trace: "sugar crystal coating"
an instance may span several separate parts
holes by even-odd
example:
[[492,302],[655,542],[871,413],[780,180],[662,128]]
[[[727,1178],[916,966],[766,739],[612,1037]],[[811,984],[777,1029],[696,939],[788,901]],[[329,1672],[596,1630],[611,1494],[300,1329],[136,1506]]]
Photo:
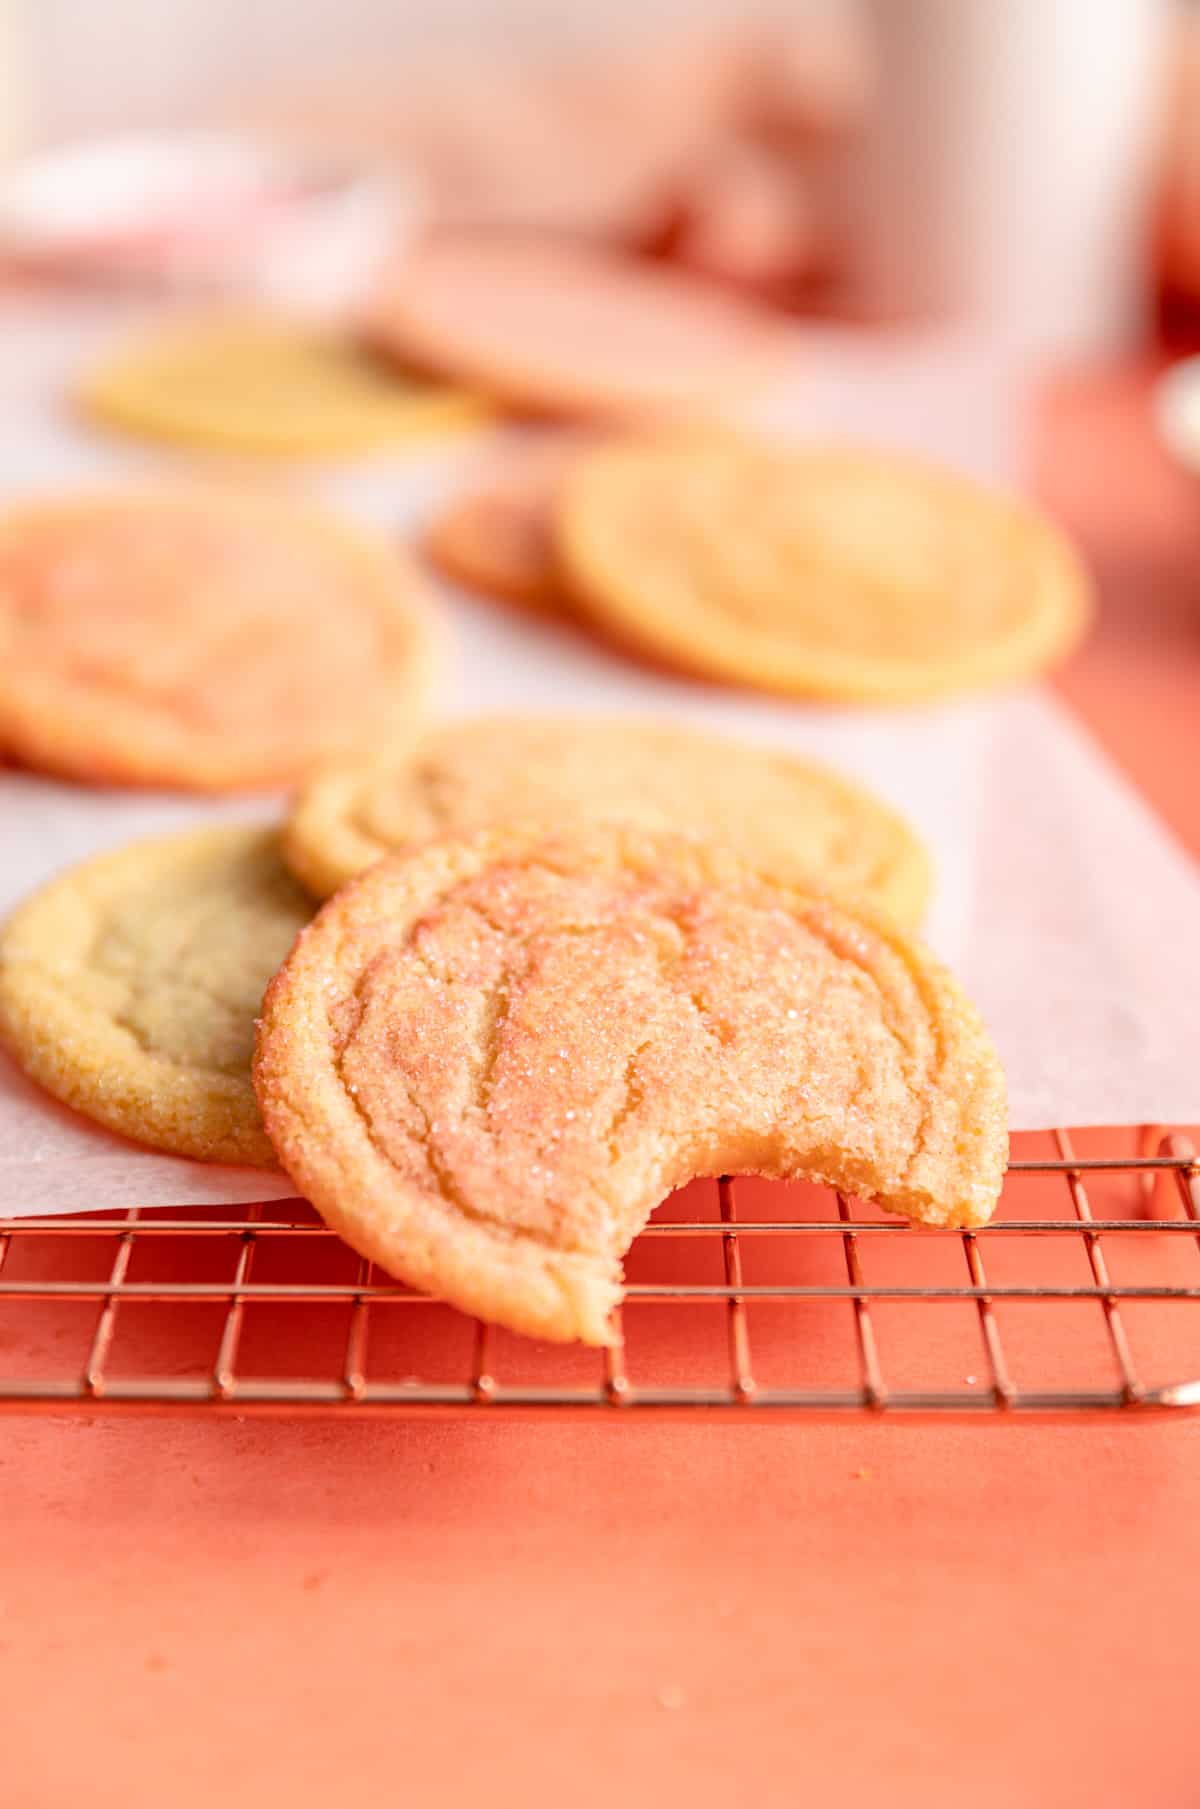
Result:
[[728,853],[676,836],[612,824],[544,837],[509,830],[431,844],[410,857],[385,860],[330,901],[303,935],[266,997],[254,1072],[265,1123],[288,1172],[343,1237],[394,1273],[475,1313],[544,1337],[608,1341],[623,1253],[662,1196],[693,1176],[743,1172],[821,1179],[933,1224],[978,1225],[994,1209],[1006,1155],[1004,1085],[997,1058],[974,1012],[947,974],[884,919],[837,902],[820,888],[765,880]]

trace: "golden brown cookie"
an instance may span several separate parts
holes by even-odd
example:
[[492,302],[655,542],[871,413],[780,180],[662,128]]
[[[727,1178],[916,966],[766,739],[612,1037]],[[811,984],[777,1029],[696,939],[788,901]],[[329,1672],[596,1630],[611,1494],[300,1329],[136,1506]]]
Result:
[[555,830],[586,821],[622,821],[697,834],[730,847],[757,869],[785,881],[817,875],[832,889],[863,893],[910,927],[920,922],[929,894],[929,864],[923,848],[906,824],[880,801],[826,767],[774,750],[668,723],[627,719],[499,716],[445,723],[412,747],[385,752],[354,766],[337,766],[317,775],[297,797],[284,837],[285,856],[299,878],[318,896],[325,896],[378,859],[437,836],[468,834],[509,821]]
[[397,550],[306,504],[234,490],[179,488],[69,496],[18,507],[0,518],[0,744],[30,766],[88,782],[214,790],[269,786],[296,781],[321,760],[382,739],[412,734],[432,676],[432,629],[420,580]]
[[265,1123],[288,1174],[342,1237],[395,1275],[464,1309],[534,1336],[611,1342],[624,1252],[664,1195],[694,1176],[747,1173],[821,1180],[932,1225],[980,1225],[994,1210],[1006,1157],[1005,1087],[995,1052],[975,1012],[946,972],[886,920],[807,888],[766,881],[728,852],[671,835],[606,824],[540,840],[508,830],[434,843],[380,863],[329,901],[302,935],[266,995],[253,1072]]
[[583,442],[573,438],[510,454],[496,471],[448,503],[432,521],[425,534],[425,549],[433,564],[448,578],[471,589],[548,614],[562,614],[570,608],[558,571],[554,547],[553,508],[558,482]]
[[172,323],[111,354],[84,376],[75,398],[89,418],[147,438],[221,453],[286,456],[331,456],[365,451],[477,425],[488,411],[481,398],[461,390],[430,382],[370,357],[349,339],[273,316],[222,312]]
[[0,932],[0,1037],[22,1068],[54,1096],[113,1131],[160,1149],[204,1160],[272,1168],[278,1164],[261,1124],[249,1076],[255,1021],[265,986],[311,912],[311,904],[283,866],[274,830],[223,826],[147,840],[94,858],[55,879],[20,906]]
[[1088,581],[1067,541],[1033,510],[965,479],[899,455],[842,449],[800,451],[685,437],[602,447],[576,460],[559,489],[555,521],[564,575],[576,607],[644,652],[708,676],[766,689],[840,700],[889,703],[1031,676],[1065,655],[1084,630],[1090,605]]
[[364,330],[372,345],[403,362],[467,385],[523,413],[588,418],[705,417],[777,377],[792,357],[791,342],[776,316],[704,281],[597,246],[549,234],[458,230],[436,233],[403,258],[370,304]]

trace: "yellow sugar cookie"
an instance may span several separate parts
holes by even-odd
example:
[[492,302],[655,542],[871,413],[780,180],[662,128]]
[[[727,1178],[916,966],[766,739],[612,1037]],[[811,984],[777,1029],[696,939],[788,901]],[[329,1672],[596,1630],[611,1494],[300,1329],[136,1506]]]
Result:
[[807,887],[766,880],[729,852],[665,833],[605,824],[542,839],[506,830],[435,842],[380,863],[332,898],[302,934],[265,997],[253,1073],[265,1125],[290,1177],[342,1237],[393,1274],[476,1315],[541,1338],[612,1342],[623,1254],[665,1194],[696,1176],[748,1173],[823,1181],[935,1226],[983,1224],[998,1199],[1007,1152],[1005,1086],[995,1051],[975,1012],[948,974],[886,919]]
[[19,907],[0,933],[0,1038],[23,1069],[56,1098],[116,1132],[160,1149],[204,1160],[272,1168],[278,1164],[261,1125],[249,1074],[255,1021],[265,987],[311,912],[311,904],[283,866],[274,830],[223,826],[151,839],[96,857],[53,880]]
[[230,489],[178,488],[76,495],[24,505],[0,517],[0,745],[27,765],[87,782],[212,790],[295,783],[322,760],[414,729],[432,679],[434,636],[422,582],[398,549],[307,504]]
[[907,824],[879,800],[827,768],[789,754],[668,723],[627,719],[571,719],[499,716],[445,723],[414,745],[320,773],[298,794],[284,835],[285,856],[300,879],[321,897],[385,855],[438,836],[468,834],[509,821],[553,830],[588,821],[622,821],[704,835],[740,853],[756,868],[784,880],[816,874],[831,888],[863,893],[908,926],[919,922],[929,895],[929,861]]
[[1033,510],[964,478],[898,455],[851,449],[786,450],[741,442],[681,437],[598,448],[574,463],[557,492],[556,530],[564,578],[576,607],[644,652],[714,678],[770,690],[844,701],[892,703],[1032,676],[1064,656],[1082,635],[1090,609],[1089,583],[1066,540]]
[[465,390],[434,382],[385,364],[344,336],[272,316],[218,314],[177,322],[153,331],[108,357],[84,375],[75,395],[80,408],[95,421],[151,439],[229,454],[300,456],[351,454],[476,426],[489,412],[481,398]]

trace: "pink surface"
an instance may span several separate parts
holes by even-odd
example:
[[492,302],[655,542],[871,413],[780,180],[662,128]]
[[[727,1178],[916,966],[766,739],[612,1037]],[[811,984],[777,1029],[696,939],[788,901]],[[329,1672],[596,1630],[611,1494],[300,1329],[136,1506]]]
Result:
[[[1190,1805],[1200,1796],[1190,1695],[1200,1623],[1200,1419],[1042,1424],[694,1420],[685,1422],[116,1420],[0,1420],[0,1711],[3,1800],[24,1809],[263,1804],[536,1803],[555,1795],[577,1807],[641,1802],[930,1805]],[[1138,385],[1120,380],[1063,389],[1050,422],[1046,487],[1098,549],[1106,577],[1102,621],[1062,687],[1194,847],[1200,845],[1199,606],[1193,614],[1192,501],[1151,453]],[[1200,1355],[1200,1330],[1184,1307],[1150,1362]],[[1154,584],[1134,567],[1144,547]]]

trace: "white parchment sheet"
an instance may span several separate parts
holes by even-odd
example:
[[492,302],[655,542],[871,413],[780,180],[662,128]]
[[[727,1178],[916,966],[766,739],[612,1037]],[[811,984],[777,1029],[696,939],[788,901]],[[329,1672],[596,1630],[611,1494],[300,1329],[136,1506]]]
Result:
[[[872,785],[906,814],[932,852],[937,884],[928,937],[978,998],[1000,1046],[1009,1076],[1013,1127],[1200,1118],[1200,879],[1193,864],[1050,692],[1038,688],[916,712],[833,711],[716,689],[641,669],[573,630],[444,591],[454,645],[444,678],[443,708],[454,714],[496,709],[672,716],[818,756]],[[138,1150],[53,1104],[0,1056],[0,1215],[278,1198],[293,1191],[284,1178],[207,1166]],[[139,836],[220,816],[261,819],[279,815],[280,799],[229,803],[89,791],[13,771],[0,771],[0,910],[75,859]],[[890,407],[856,405],[846,417],[855,430],[908,441],[991,475],[1004,475],[995,415],[983,449],[971,442],[983,415],[978,383],[958,380],[924,353],[892,382]],[[23,362],[24,403],[0,429],[0,496],[139,467],[147,457],[92,441],[47,412],[37,399],[75,340],[59,323],[46,341],[41,391]],[[414,521],[479,452],[467,446],[426,459],[307,478],[354,512],[395,529]],[[823,431],[840,416],[837,381],[827,371],[812,393],[813,425]],[[13,329],[1,319],[0,377]],[[871,379],[887,389],[888,373],[876,358]],[[933,420],[942,439],[916,429]]]

